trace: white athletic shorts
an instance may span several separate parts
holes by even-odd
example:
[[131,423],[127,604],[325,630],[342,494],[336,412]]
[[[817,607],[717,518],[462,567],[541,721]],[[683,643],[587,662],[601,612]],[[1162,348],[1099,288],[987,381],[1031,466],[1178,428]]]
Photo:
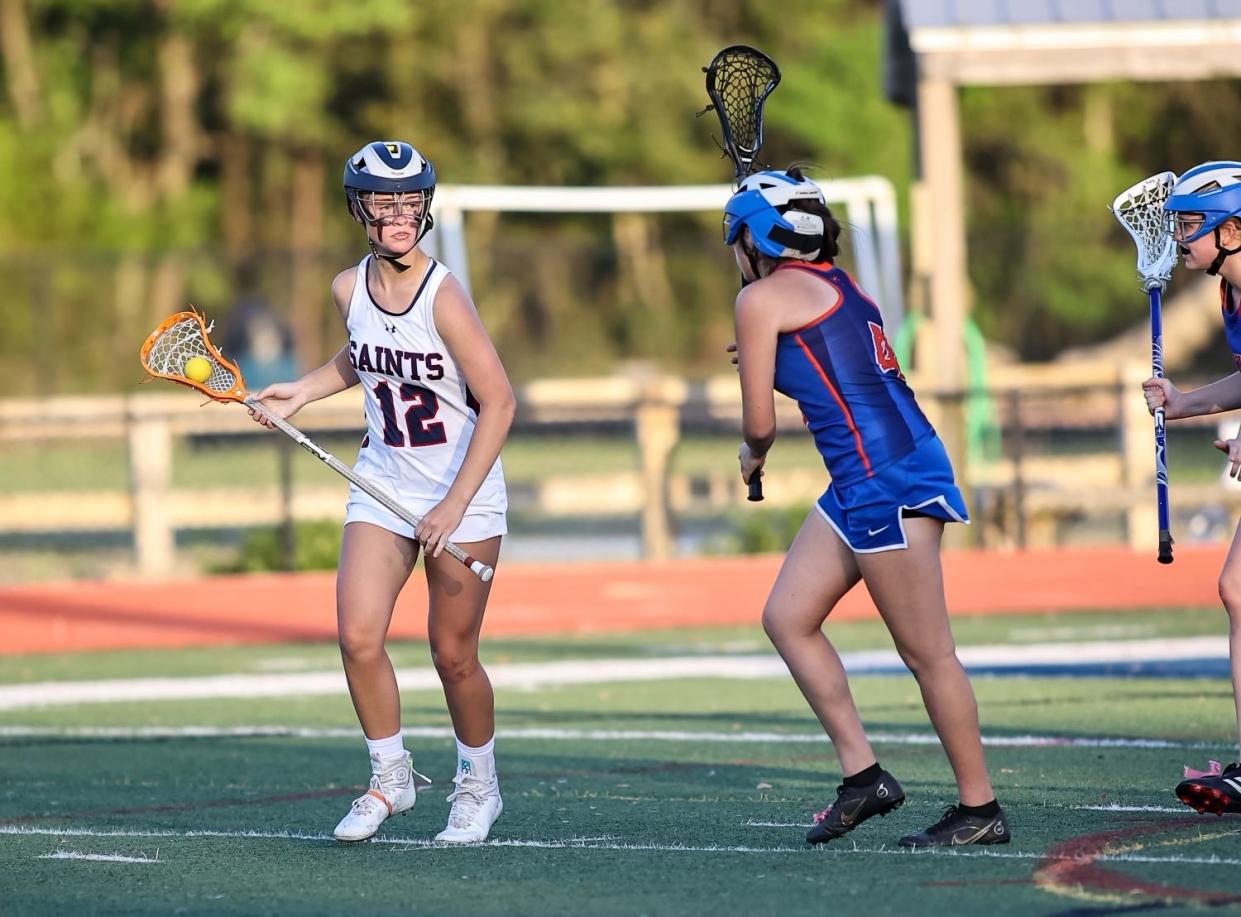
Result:
[[[345,525],[351,522],[368,522],[409,539],[415,539],[414,527],[393,513],[368,494],[352,487],[346,509]],[[476,542],[507,534],[506,513],[466,513],[458,527],[449,538],[453,542],[459,544]]]

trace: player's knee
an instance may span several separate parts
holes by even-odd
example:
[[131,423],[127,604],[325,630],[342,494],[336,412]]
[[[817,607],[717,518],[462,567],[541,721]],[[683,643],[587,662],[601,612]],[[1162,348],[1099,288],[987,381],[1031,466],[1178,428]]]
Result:
[[805,628],[800,628],[787,612],[781,610],[779,606],[769,602],[765,607],[762,616],[762,626],[769,639],[775,646],[779,646],[784,642],[804,635]]
[[782,627],[780,619],[777,613],[769,605],[764,608],[761,619],[763,629],[770,641],[774,644],[778,644],[782,634]]
[[432,646],[432,660],[442,682],[446,684],[458,683],[471,677],[480,667],[476,649],[460,644],[449,644]]
[[384,635],[367,628],[359,627],[341,626],[339,630],[338,641],[342,656],[346,662],[364,664],[378,659],[384,654]]
[[933,645],[912,647],[908,646],[898,647],[898,652],[905,664],[916,678],[935,675],[947,669],[959,669],[961,665],[955,653],[955,645],[950,641]]
[[1220,576],[1218,587],[1220,599],[1231,619],[1238,620],[1241,616],[1241,572],[1236,573],[1227,571]]

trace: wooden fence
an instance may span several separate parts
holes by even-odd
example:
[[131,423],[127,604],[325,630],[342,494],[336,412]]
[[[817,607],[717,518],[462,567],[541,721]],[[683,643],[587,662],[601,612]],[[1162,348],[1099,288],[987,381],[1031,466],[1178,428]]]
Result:
[[[983,396],[1001,438],[1000,452],[973,458],[961,477],[976,502],[984,503],[975,536],[1020,547],[1054,545],[1059,521],[1069,516],[1102,512],[1124,514],[1125,540],[1135,548],[1153,548],[1156,530],[1153,491],[1151,422],[1138,389],[1148,367],[1103,365],[1065,366],[994,366],[985,392],[919,395],[933,422]],[[203,406],[188,392],[167,390],[132,394],[0,401],[0,446],[57,439],[122,440],[127,444],[129,482],[127,490],[6,492],[0,482],[0,534],[131,530],[137,571],[148,576],[164,576],[173,569],[177,529],[268,525],[295,518],[338,518],[344,509],[340,488],[289,486],[286,453],[284,486],[258,488],[246,482],[221,480],[217,487],[189,489],[173,486],[174,438],[191,435],[268,436],[237,406]],[[604,424],[631,430],[639,458],[635,471],[618,474],[579,473],[549,477],[520,497],[532,511],[551,516],[639,514],[645,557],[671,557],[675,515],[690,506],[723,508],[744,498],[734,473],[697,481],[670,472],[670,459],[684,429],[736,431],[740,407],[736,378],[730,375],[695,383],[668,377],[620,377],[538,381],[519,389],[519,430],[588,428]],[[316,433],[361,431],[361,392],[356,389],[304,408],[297,424]],[[1108,431],[1103,444],[1074,455],[1039,454],[1028,447],[1028,439],[1052,428]],[[766,488],[769,507],[811,501],[825,488],[825,473],[808,471],[772,477]],[[1176,506],[1241,505],[1241,492],[1203,483],[1174,489]],[[779,398],[779,424],[788,431],[802,428],[794,405]]]

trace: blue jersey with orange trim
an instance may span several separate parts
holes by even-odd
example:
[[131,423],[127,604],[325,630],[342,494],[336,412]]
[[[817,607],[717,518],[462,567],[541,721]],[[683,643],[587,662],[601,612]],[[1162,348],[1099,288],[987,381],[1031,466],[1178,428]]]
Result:
[[1225,279],[1221,278],[1220,290],[1221,308],[1226,338],[1233,355],[1234,369],[1241,372],[1241,307],[1237,307],[1236,300],[1237,291]]
[[916,402],[884,333],[880,311],[845,271],[827,262],[812,265],[785,263],[779,267],[809,271],[837,290],[838,300],[827,312],[804,327],[779,335],[775,367],[775,389],[796,401],[834,482],[842,486],[868,477],[912,452],[917,442],[934,431]]

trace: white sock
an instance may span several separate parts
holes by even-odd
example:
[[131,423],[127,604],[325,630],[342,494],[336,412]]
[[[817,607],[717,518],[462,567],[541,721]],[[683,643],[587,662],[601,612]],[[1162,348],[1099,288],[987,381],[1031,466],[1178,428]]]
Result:
[[494,736],[482,746],[474,747],[467,745],[457,737],[456,742],[458,757],[457,774],[468,774],[490,782],[496,778],[494,755]]
[[382,758],[388,758],[403,754],[405,751],[402,732],[398,731],[395,735],[381,739],[374,739],[366,738],[368,753],[373,756],[377,755]]

